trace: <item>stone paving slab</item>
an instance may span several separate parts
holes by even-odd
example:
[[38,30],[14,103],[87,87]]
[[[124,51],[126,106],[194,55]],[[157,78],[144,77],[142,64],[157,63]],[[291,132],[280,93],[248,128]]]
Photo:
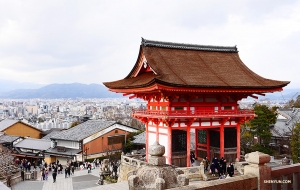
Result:
[[44,183],[42,190],[73,190],[72,179],[73,178],[67,178],[63,180],[56,180],[56,181],[54,184],[52,180],[49,180],[45,182]]
[[129,190],[128,182],[126,181],[123,182],[110,184],[104,185],[98,185],[97,187],[87,188],[83,190]]
[[97,184],[98,180],[94,180],[96,181],[88,181],[76,182],[74,183],[73,181],[73,190],[81,190],[89,188],[98,187],[99,185]]
[[14,190],[42,190],[43,188],[44,182],[40,181],[23,181],[18,183],[11,188]]
[[100,180],[98,179],[100,178],[93,175],[87,174],[88,175],[76,176],[77,177],[72,177],[73,182],[77,182],[88,181]]
[[70,176],[70,177],[65,178],[65,174],[58,174],[57,176],[56,183],[53,183],[52,172],[49,173],[49,176],[47,181],[42,181],[41,182],[39,174],[36,181],[22,181],[12,187],[13,190],[129,190],[128,183],[127,181],[119,183],[116,183],[104,185],[98,185],[97,183],[99,179],[99,169],[93,170],[93,172],[89,174],[88,173],[86,169],[83,170],[75,170],[75,174]]

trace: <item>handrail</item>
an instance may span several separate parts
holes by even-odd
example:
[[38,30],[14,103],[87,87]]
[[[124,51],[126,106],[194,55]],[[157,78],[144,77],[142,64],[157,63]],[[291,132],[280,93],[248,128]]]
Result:
[[168,111],[156,110],[138,109],[134,109],[132,113],[133,116],[147,116],[166,117],[202,117],[213,116],[217,117],[236,116],[255,116],[254,110],[215,110],[217,111],[211,110],[184,110]]

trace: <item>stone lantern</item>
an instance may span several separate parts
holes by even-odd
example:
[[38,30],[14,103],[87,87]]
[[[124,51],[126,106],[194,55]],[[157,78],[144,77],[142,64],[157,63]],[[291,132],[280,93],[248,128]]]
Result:
[[148,165],[144,165],[140,167],[136,170],[129,171],[127,175],[128,177],[129,190],[160,190],[178,187],[185,186],[189,184],[189,180],[186,175],[184,175],[183,171],[177,169],[173,166],[169,165],[166,165],[166,160],[163,156],[165,152],[165,147],[161,145],[156,141],[153,145],[149,146],[148,154],[152,155],[150,156],[148,161]]

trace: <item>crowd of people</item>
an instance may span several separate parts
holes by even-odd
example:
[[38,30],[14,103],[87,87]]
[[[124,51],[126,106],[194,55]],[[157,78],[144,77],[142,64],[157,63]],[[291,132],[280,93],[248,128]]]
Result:
[[[223,157],[219,159],[216,157],[213,158],[211,164],[207,157],[206,157],[202,160],[204,167],[204,172],[208,172],[211,173],[212,176],[216,176],[217,173],[219,178],[219,179],[230,178],[228,177],[233,177],[234,173],[234,166],[232,162],[230,162],[227,166],[227,162],[225,158]],[[196,158],[193,152],[191,152],[191,162],[193,166],[193,164]],[[209,167],[209,171],[208,169]]]
[[234,173],[234,166],[232,162],[230,162],[227,166],[227,161],[223,157],[219,159],[216,157],[213,158],[211,164],[210,163],[207,157],[206,157],[203,159],[205,171],[208,171],[208,167],[209,163],[210,165],[210,170],[209,171],[212,175],[212,176],[216,176],[216,172],[218,175],[219,179],[225,179],[223,178],[233,177]]
[[14,163],[21,168],[21,177],[24,182],[25,178],[25,172],[31,172],[32,170],[32,165],[35,171],[36,170],[38,165],[39,168],[40,178],[41,181],[46,180],[48,180],[48,176],[52,173],[53,181],[55,184],[57,175],[65,173],[65,178],[69,177],[74,174],[75,170],[78,169],[82,169],[86,168],[89,174],[95,167],[101,166],[100,165],[100,161],[95,159],[93,163],[87,162],[81,162],[69,160],[67,160],[67,164],[63,166],[58,160],[49,164],[43,160],[42,160],[37,163],[34,160],[32,163],[26,159],[21,159],[21,160],[17,158]]

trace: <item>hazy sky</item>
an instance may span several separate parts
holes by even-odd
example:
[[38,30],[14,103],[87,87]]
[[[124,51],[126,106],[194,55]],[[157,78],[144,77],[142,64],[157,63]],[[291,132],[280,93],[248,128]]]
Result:
[[300,1],[278,0],[225,1],[203,0],[191,1],[187,0],[177,1],[148,0],[124,1],[109,0],[105,1],[65,1],[61,0],[37,1],[20,1],[0,0],[0,79],[48,84],[53,83],[69,83],[78,82],[88,84],[105,82],[125,78],[134,65],[138,55],[141,37],[152,40],[209,45],[233,46],[237,45],[241,59],[252,70],[263,77],[277,80],[292,81],[288,88],[300,88]]

